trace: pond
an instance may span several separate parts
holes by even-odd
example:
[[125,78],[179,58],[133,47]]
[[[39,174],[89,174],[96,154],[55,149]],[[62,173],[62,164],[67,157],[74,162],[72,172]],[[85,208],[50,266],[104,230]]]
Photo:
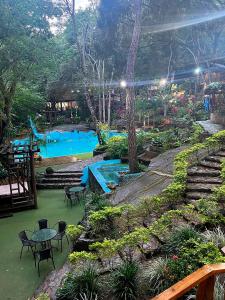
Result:
[[[97,146],[98,142],[97,136],[95,132],[91,130],[86,132],[76,130],[71,132],[67,131],[49,131],[42,135],[42,139],[39,143],[40,149],[40,154],[42,158],[49,158],[73,155],[92,152],[95,148]],[[21,145],[29,142],[29,137],[24,139],[16,140],[13,143],[16,145]],[[111,137],[120,135],[125,135],[124,133],[120,133],[115,131],[107,132],[107,138],[111,138]]]

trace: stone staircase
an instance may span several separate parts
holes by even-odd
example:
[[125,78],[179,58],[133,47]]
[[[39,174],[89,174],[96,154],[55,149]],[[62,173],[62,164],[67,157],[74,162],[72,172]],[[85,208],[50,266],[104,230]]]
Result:
[[222,161],[225,159],[225,150],[217,152],[213,155],[208,156],[204,159],[196,166],[192,167],[188,169],[188,173],[186,193],[186,198],[188,201],[197,200],[202,198],[206,198],[206,199],[210,197],[214,189],[218,187],[222,184],[222,180],[220,176],[221,166]]
[[82,171],[57,171],[52,174],[45,174],[42,178],[37,181],[37,188],[42,189],[60,189],[69,186],[81,186],[81,176],[83,175]]

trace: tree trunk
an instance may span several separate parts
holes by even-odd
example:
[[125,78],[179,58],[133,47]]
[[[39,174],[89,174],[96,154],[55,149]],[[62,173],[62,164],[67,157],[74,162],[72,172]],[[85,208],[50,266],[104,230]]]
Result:
[[105,68],[104,59],[103,61],[102,68],[102,72],[103,88],[103,94],[102,101],[103,117],[103,123],[106,123],[106,112],[105,97],[105,78],[104,74],[105,72]]
[[134,70],[137,54],[138,49],[141,30],[141,12],[142,0],[135,0],[134,7],[134,11],[135,21],[133,30],[132,39],[128,55],[126,73],[127,86],[126,91],[127,111],[128,133],[128,143],[129,165],[130,173],[134,173],[138,171],[137,150],[136,140],[135,117],[135,102],[134,85],[133,80],[134,82]]
[[108,99],[108,125],[110,128],[111,122],[111,90],[109,90]]

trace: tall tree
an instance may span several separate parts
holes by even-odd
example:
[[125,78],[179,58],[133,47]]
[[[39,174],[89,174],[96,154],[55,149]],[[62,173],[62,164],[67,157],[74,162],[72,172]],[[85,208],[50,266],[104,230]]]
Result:
[[1,123],[1,131],[0,143],[10,130],[11,124],[11,114],[13,98],[15,93],[17,84],[21,81],[29,77],[29,72],[33,66],[38,65],[40,60],[45,52],[47,40],[51,37],[49,19],[55,16],[59,16],[61,12],[60,8],[54,5],[51,0],[32,0],[28,1],[18,0],[11,1],[3,0],[0,3],[1,18],[0,16],[0,107],[2,116]]
[[73,38],[74,42],[74,46],[78,52],[79,58],[80,56],[81,69],[83,77],[83,85],[84,93],[86,100],[91,116],[93,122],[95,126],[97,135],[98,137],[99,144],[102,144],[103,142],[101,135],[101,132],[98,125],[98,119],[96,113],[95,107],[93,102],[93,98],[90,93],[89,89],[90,89],[89,77],[87,49],[87,37],[88,33],[91,29],[88,23],[88,19],[84,26],[81,26],[81,33],[80,40],[78,36],[78,31],[76,19],[76,1],[74,0],[64,0],[65,2],[66,10],[69,15],[71,19],[72,25]]
[[133,12],[134,16],[134,24],[131,44],[129,49],[127,61],[126,76],[127,86],[126,91],[127,97],[126,95],[127,101],[127,112],[128,142],[129,164],[130,173],[134,173],[138,171],[137,151],[136,142],[135,114],[135,104],[134,81],[134,71],[137,54],[139,43],[140,36],[141,32],[141,16],[142,0],[135,0]]

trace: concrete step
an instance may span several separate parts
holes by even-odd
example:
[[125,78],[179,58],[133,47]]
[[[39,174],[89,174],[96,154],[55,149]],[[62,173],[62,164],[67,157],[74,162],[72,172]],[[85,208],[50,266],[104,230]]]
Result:
[[82,172],[72,173],[63,173],[59,172],[61,173],[45,174],[46,179],[47,178],[78,178],[82,176],[83,174]]
[[221,157],[224,158],[225,158],[225,151],[220,151],[216,153],[216,155]]
[[57,173],[70,174],[77,174],[82,173],[82,170],[70,171],[62,171],[58,170],[60,171],[56,171],[53,173],[59,174]]
[[202,166],[195,166],[197,167],[192,167],[188,169],[188,175],[191,176],[196,176],[213,177],[218,177],[220,176],[220,172],[219,170],[215,170],[211,168],[207,168]]
[[81,181],[81,179],[79,178],[44,178],[39,182],[44,183],[80,183]]
[[223,159],[221,156],[213,155],[214,156],[209,156],[205,158],[205,161],[218,162],[216,163],[222,164],[220,163],[224,160]]
[[223,182],[223,180],[219,177],[202,176],[188,176],[187,181],[189,183],[195,183],[212,184],[222,184]]
[[74,183],[38,183],[37,186],[38,189],[62,189],[66,187],[76,186],[80,186],[80,183],[76,182],[72,182]]
[[211,193],[197,192],[192,191],[194,192],[188,192],[186,193],[186,197],[187,199],[193,201],[191,200],[196,200],[204,198],[206,199],[210,197],[211,195]]
[[216,162],[213,162],[204,160],[200,162],[199,166],[208,168],[216,170],[221,170],[221,164]]
[[214,189],[220,186],[220,184],[212,184],[196,183],[188,183],[186,189],[186,191],[191,192],[199,192],[212,193]]

